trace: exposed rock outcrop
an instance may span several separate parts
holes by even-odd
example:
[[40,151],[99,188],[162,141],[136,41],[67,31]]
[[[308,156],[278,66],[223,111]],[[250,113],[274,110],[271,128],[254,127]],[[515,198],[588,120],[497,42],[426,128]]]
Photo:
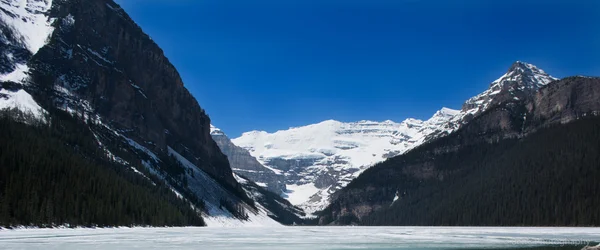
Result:
[[233,144],[223,131],[211,125],[211,135],[221,150],[227,157],[234,172],[238,174],[246,177],[255,182],[265,186],[269,190],[277,194],[280,194],[286,191],[286,187],[284,181],[284,177],[278,174],[273,170],[265,167],[259,162],[246,150]]
[[148,149],[166,152],[168,145],[190,160],[197,166],[232,190],[242,190],[235,180],[226,159],[210,136],[210,119],[194,98],[185,87],[175,67],[171,64],[157,44],[137,26],[123,10],[112,1],[96,0],[55,0],[50,13],[55,29],[49,40],[48,45],[41,48],[29,63],[31,69],[31,93],[43,104],[94,116],[98,114],[101,120]]
[[112,0],[2,0],[0,6],[0,108],[29,104],[27,111],[40,106],[51,113],[64,115],[68,113],[74,118],[84,122],[80,125],[92,133],[99,150],[126,171],[130,170],[150,181],[155,180],[179,197],[198,208],[208,225],[263,223],[267,225],[278,225],[278,212],[267,210],[255,202],[272,202],[270,208],[281,210],[271,195],[263,195],[260,201],[255,201],[235,178],[229,162],[210,135],[210,119],[184,85],[175,67],[171,64],[157,44]]

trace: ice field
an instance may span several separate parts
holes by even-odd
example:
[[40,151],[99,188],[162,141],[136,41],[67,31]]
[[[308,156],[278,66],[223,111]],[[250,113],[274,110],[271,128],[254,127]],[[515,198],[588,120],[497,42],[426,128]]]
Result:
[[277,228],[127,228],[105,229],[34,229],[0,230],[0,249],[512,249],[543,246],[552,247],[552,249],[578,249],[586,245],[597,244],[600,239],[600,228],[522,228],[464,227],[279,227]]

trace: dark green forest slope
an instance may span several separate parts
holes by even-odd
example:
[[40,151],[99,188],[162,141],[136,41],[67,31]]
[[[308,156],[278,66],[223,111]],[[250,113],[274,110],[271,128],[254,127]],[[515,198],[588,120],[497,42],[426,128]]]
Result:
[[[595,117],[578,120],[570,124],[554,126],[540,130],[522,139],[508,139],[493,143],[484,142],[466,146],[456,151],[435,152],[437,148],[442,150],[453,138],[444,138],[373,167],[353,181],[321,215],[321,223],[376,225],[514,226],[600,226],[600,181],[600,118]],[[411,166],[422,166],[418,169]]]
[[[159,179],[148,179],[126,167],[109,161],[104,151],[99,148],[88,126],[84,126],[81,121],[65,113],[58,112],[48,117],[48,124],[28,125],[14,121],[14,117],[25,117],[12,111],[3,111],[0,117],[0,226],[8,227],[17,225],[38,226],[57,226],[61,225],[80,226],[125,226],[140,225],[163,226],[205,225],[199,213],[190,208],[189,203],[177,198]],[[29,119],[30,124],[36,122]]]

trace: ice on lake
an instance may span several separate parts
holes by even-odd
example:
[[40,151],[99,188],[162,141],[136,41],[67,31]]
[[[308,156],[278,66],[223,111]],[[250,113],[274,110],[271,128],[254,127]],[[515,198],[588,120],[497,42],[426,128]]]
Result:
[[509,249],[543,247],[550,247],[554,249],[579,249],[586,244],[597,244],[600,240],[600,228],[505,228],[483,227],[279,227],[277,228],[128,228],[106,229],[42,229],[0,230],[0,249]]

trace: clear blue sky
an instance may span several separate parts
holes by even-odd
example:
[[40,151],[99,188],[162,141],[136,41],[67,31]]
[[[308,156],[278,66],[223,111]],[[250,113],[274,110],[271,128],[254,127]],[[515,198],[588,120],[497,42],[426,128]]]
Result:
[[426,119],[443,106],[459,109],[464,100],[486,89],[489,83],[503,74],[514,61],[522,60],[536,65],[557,77],[573,75],[600,75],[600,1],[565,0],[561,1],[543,0],[462,1],[406,0],[234,0],[116,0],[132,17],[164,50],[167,56],[180,72],[187,87],[211,116],[214,124],[234,138],[249,130],[265,130],[270,132],[332,119],[344,121],[373,120],[388,120],[401,121],[409,117]]

